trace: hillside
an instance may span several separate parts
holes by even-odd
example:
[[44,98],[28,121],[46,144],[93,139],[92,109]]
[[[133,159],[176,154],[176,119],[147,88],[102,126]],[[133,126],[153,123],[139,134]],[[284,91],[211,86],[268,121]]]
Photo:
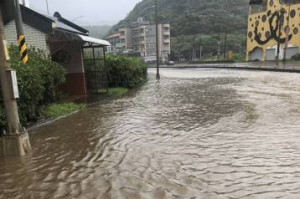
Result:
[[106,26],[84,26],[85,29],[89,30],[90,36],[98,38],[100,38],[100,39],[105,37],[105,36],[109,31],[112,27],[113,26],[104,25]]
[[[247,24],[247,18],[249,7],[249,0],[158,0],[159,16],[159,21],[163,23],[170,23],[171,25],[172,48],[173,52],[183,54],[188,59],[194,46],[197,50],[199,47],[200,39],[202,41],[203,51],[204,54],[208,54],[215,55],[218,50],[218,42],[221,36],[222,48],[224,48],[224,33],[228,33],[228,50],[232,50],[236,52],[243,53],[245,46],[245,39]],[[148,9],[154,4],[154,0],[144,0],[137,4],[134,9],[130,12],[126,18],[113,27],[112,31],[117,30],[122,25],[128,26],[139,17],[142,16],[147,20],[154,22],[154,9]]]
[[[161,22],[170,23],[172,27],[172,36],[197,34],[202,33],[213,33],[225,30],[229,32],[244,32],[246,28],[249,0],[212,0],[214,1],[206,0],[158,0],[159,15],[159,19]],[[143,0],[142,2],[138,3],[125,19],[119,22],[115,27],[125,24],[125,25],[129,25],[140,16],[145,16],[148,20],[153,21],[154,17],[154,9],[146,9],[153,5],[154,0]]]

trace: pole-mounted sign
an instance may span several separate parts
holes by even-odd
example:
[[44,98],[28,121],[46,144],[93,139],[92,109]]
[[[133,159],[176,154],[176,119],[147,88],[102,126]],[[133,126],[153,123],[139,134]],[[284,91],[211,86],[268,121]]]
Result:
[[28,62],[27,47],[25,39],[23,25],[22,21],[22,17],[20,7],[19,0],[0,0],[0,5],[2,17],[4,24],[5,25],[14,19],[15,19],[16,26],[17,32],[17,39],[19,46],[21,61],[25,64],[29,63]]
[[20,53],[21,59],[21,61],[24,63],[22,64],[27,64],[28,62],[27,47],[24,32],[22,20],[22,17],[20,7],[19,0],[14,0],[15,6],[15,20],[17,32],[17,38],[19,46]]

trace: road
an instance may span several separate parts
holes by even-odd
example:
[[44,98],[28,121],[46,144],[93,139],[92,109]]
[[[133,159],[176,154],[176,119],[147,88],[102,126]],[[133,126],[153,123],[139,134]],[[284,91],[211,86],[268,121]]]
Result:
[[156,82],[154,70],[149,69],[149,80],[145,85],[123,97],[113,100],[105,100],[86,108],[80,112],[47,126],[41,127],[30,132],[33,149],[32,155],[22,158],[12,158],[0,159],[0,198],[62,198],[137,199],[141,198],[166,199],[172,198],[197,199],[214,199],[299,198],[300,192],[300,74],[294,73],[279,73],[255,71],[215,69],[161,69],[161,82]]

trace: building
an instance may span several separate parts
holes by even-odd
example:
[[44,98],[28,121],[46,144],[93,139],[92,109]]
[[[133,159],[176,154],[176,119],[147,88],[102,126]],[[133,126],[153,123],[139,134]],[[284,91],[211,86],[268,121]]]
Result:
[[111,46],[108,51],[108,52],[113,54],[116,55],[120,55],[130,51],[132,51],[133,47],[132,40],[132,30],[133,29],[129,28],[121,27],[118,32],[111,35],[106,38],[106,39],[110,42]]
[[289,59],[293,56],[299,53],[300,39],[300,34],[299,30],[300,26],[300,0],[250,0],[250,13],[248,19],[247,49],[246,61],[263,61],[276,60],[277,56],[279,60],[285,59]]
[[[112,53],[117,54],[125,54],[128,52],[133,52],[137,53],[146,61],[156,61],[156,26],[148,22],[143,20],[143,18],[139,18],[136,22],[133,23],[131,28],[122,28],[116,33],[107,37],[107,39],[112,45],[112,50],[111,48]],[[159,24],[158,27],[159,49],[159,53],[160,61],[164,62],[168,61],[171,50],[170,39],[170,24]]]
[[[102,48],[101,52],[105,53],[104,48],[110,45],[109,42],[95,38],[90,37],[88,31],[64,18],[57,12],[51,17],[44,15],[33,10],[28,7],[30,1],[26,0],[27,4],[23,5],[23,0],[21,7],[21,12],[23,20],[25,36],[26,40],[28,46],[36,49],[40,49],[51,56],[53,60],[64,66],[67,72],[66,80],[66,84],[61,87],[63,91],[71,95],[86,95],[88,86],[86,79],[91,79],[91,77],[86,77],[86,69],[85,65],[86,59],[84,55],[85,50],[90,50],[90,52],[94,52],[96,48]],[[17,36],[15,22],[11,21],[4,27],[6,41],[9,44],[17,45]],[[93,56],[94,60],[91,62],[95,64],[99,61],[103,62],[103,59],[95,60],[95,56]],[[103,66],[105,64],[97,64]],[[30,60],[30,53],[29,55],[29,62]],[[97,74],[95,72],[90,74]]]

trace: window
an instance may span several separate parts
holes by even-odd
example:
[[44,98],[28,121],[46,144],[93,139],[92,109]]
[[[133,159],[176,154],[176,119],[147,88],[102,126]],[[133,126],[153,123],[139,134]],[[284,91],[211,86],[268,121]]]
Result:
[[[268,0],[251,0],[250,3],[252,9],[251,10],[251,14],[260,13],[258,12],[263,12],[267,11],[268,5]],[[274,0],[270,0],[271,3]]]

